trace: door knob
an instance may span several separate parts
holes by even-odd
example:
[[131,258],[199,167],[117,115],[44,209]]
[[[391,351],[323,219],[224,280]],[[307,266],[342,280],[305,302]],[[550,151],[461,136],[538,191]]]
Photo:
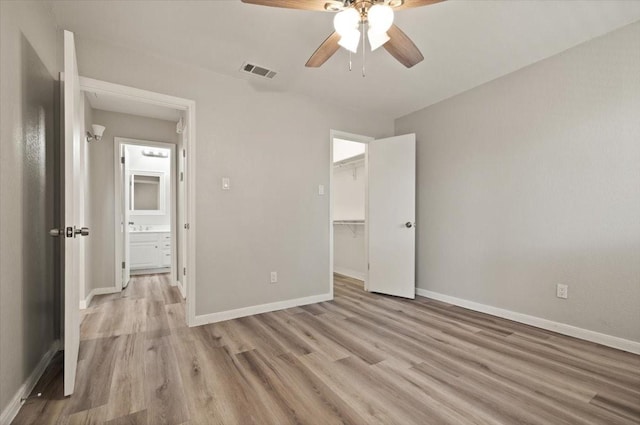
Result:
[[48,231],[49,235],[53,237],[58,237],[62,235],[64,235],[64,229],[53,228]]
[[407,228],[411,228],[415,226],[415,223],[410,222],[406,222],[405,225]]
[[78,228],[74,226],[74,237],[76,237],[78,235],[84,236],[88,236],[89,234],[89,229],[88,227],[84,227]]

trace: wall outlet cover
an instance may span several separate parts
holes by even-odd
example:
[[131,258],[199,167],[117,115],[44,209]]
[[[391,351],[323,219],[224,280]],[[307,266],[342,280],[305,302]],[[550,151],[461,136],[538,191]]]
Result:
[[270,283],[277,283],[278,279],[277,272],[276,273],[275,271],[270,273]]
[[564,284],[558,284],[557,287],[556,297],[563,299],[567,299],[568,297],[568,285]]

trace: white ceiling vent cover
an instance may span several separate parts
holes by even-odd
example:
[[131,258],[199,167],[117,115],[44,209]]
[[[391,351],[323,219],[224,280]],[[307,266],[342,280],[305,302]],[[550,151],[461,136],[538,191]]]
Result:
[[251,63],[245,62],[240,69],[242,72],[252,74],[264,78],[273,79],[277,74],[277,72]]

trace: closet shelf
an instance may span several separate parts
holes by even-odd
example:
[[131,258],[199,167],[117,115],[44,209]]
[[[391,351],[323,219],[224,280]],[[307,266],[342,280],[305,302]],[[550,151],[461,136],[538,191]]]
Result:
[[334,220],[333,223],[337,225],[363,225],[365,224],[365,220]]

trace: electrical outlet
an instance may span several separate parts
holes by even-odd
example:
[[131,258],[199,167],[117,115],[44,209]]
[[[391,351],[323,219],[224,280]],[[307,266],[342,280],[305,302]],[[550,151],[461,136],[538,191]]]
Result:
[[270,283],[277,283],[278,281],[278,279],[277,272],[274,271],[270,273]]
[[558,298],[567,299],[568,297],[568,285],[562,284],[558,284],[557,286],[557,290],[556,295]]

